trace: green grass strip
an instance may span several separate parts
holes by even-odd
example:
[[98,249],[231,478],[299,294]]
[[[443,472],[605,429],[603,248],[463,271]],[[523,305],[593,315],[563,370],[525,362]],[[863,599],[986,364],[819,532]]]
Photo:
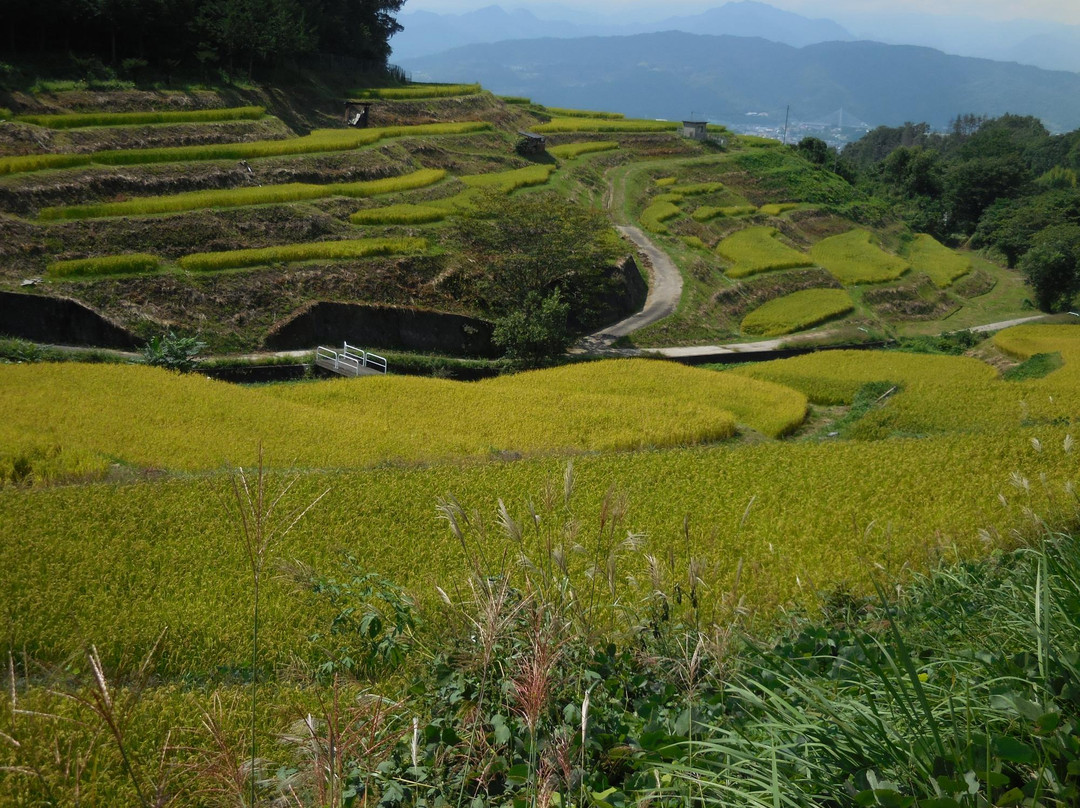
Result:
[[341,260],[384,255],[413,254],[427,251],[428,241],[422,238],[396,238],[392,239],[366,239],[304,243],[252,249],[192,254],[180,259],[178,263],[182,268],[192,271],[218,271],[228,269],[313,260]]
[[355,224],[364,225],[401,225],[430,223],[443,220],[448,214],[448,209],[425,205],[407,204],[399,204],[360,210],[350,216],[350,221]]
[[422,169],[409,174],[370,181],[328,184],[324,185],[301,183],[206,191],[195,191],[171,195],[139,198],[120,202],[46,208],[40,211],[39,218],[46,220],[99,218],[118,216],[134,216],[182,212],[210,208],[289,203],[326,198],[334,196],[367,197],[425,187],[442,180],[447,172],[441,169]]
[[585,141],[587,142],[570,143],[550,147],[546,150],[552,155],[560,159],[574,159],[584,154],[618,149],[619,145],[616,141]]
[[109,113],[102,112],[34,115],[25,115],[17,116],[16,120],[52,129],[67,129],[98,126],[105,127],[130,126],[150,124],[191,123],[203,123],[261,119],[266,113],[265,108],[260,106],[247,106],[243,107],[194,110]]
[[366,88],[351,92],[352,97],[359,99],[410,100],[418,99],[450,97],[480,94],[483,89],[479,83],[473,84],[420,84],[403,87],[383,88]]
[[15,173],[96,164],[115,165],[131,165],[228,159],[233,160],[352,150],[392,137],[424,136],[451,134],[464,134],[492,129],[491,124],[483,122],[454,122],[445,123],[363,129],[322,129],[301,137],[240,143],[210,144],[175,147],[102,151],[88,154],[50,154],[0,158],[0,176]]
[[156,271],[162,262],[159,257],[148,254],[124,254],[53,262],[47,266],[47,275],[53,278],[86,277],[106,275],[138,274]]

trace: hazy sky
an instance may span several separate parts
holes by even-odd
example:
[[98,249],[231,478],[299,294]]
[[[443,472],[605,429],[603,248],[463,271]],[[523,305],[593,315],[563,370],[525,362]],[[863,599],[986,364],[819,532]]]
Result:
[[[1080,25],[1080,2],[1076,0],[769,0],[769,4],[810,17],[842,17],[847,14],[883,13],[892,15],[906,12],[964,16],[968,15],[992,20],[1025,19],[1051,20],[1061,23]],[[615,13],[651,19],[699,11],[709,7],[723,5],[725,1],[705,2],[698,0],[592,0],[588,3],[577,3],[572,0],[406,0],[403,12],[426,10],[442,12],[458,12],[496,4],[509,8],[524,5],[537,9],[549,6],[571,7],[581,12],[594,14]]]

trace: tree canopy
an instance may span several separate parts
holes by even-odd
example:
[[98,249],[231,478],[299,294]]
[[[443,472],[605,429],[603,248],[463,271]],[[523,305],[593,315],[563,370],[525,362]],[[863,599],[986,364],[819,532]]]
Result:
[[57,53],[96,58],[115,67],[127,60],[162,66],[207,63],[243,66],[273,63],[317,53],[338,55],[383,65],[389,53],[388,38],[401,29],[394,17],[405,0],[54,0],[46,4],[29,0],[5,0],[4,22],[9,36],[0,36],[0,55],[6,58],[46,53]]

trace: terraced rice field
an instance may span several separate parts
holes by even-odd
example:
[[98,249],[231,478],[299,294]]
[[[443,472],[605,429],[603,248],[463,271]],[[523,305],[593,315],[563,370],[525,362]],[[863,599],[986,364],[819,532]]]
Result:
[[824,239],[811,248],[810,255],[814,262],[826,269],[843,284],[850,285],[884,282],[894,280],[909,270],[910,265],[907,261],[883,251],[875,244],[869,230],[853,230],[843,234]]
[[851,311],[854,307],[851,299],[846,291],[833,289],[811,289],[800,291],[772,300],[751,312],[744,318],[741,325],[745,333],[762,336],[778,336],[806,329]]
[[734,264],[725,271],[730,278],[741,278],[763,272],[809,266],[814,263],[809,257],[783,243],[779,238],[779,231],[770,227],[749,227],[730,235],[717,245],[717,253]]

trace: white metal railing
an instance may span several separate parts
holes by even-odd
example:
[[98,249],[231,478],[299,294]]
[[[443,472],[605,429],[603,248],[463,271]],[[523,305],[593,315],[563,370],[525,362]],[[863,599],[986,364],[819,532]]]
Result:
[[343,355],[358,360],[362,367],[367,367],[382,373],[387,373],[387,360],[381,356],[350,345],[346,342],[343,349]]
[[387,373],[387,360],[383,357],[345,343],[343,349],[339,351],[323,346],[319,346],[316,351],[315,364],[343,375],[352,376],[360,376],[363,369],[368,372]]

